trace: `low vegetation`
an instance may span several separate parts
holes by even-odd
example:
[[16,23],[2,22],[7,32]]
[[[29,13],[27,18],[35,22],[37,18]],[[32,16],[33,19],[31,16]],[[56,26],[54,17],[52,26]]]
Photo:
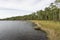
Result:
[[32,22],[33,22],[38,25],[36,26],[41,28],[41,29],[46,31],[48,36],[49,40],[60,40],[60,22],[58,21],[49,21],[41,20],[43,21],[39,20],[32,20]]
[[[33,14],[21,16],[13,17],[9,18],[1,19],[0,20],[33,20],[31,21],[35,23],[39,26],[38,27],[46,31],[49,38],[49,40],[60,40],[60,7],[59,9],[56,5],[55,6],[52,2],[50,6],[45,8],[45,10],[40,10],[36,12],[31,13]],[[56,2],[60,2],[60,0],[56,0]]]

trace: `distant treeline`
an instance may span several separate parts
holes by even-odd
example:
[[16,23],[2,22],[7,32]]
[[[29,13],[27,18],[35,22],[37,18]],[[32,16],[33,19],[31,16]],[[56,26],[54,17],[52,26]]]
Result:
[[4,20],[60,20],[60,7],[59,9],[56,5],[55,6],[52,2],[50,6],[45,8],[45,10],[40,10],[29,15],[20,16],[14,17],[3,19]]
[[60,2],[60,0],[56,0],[56,2]]

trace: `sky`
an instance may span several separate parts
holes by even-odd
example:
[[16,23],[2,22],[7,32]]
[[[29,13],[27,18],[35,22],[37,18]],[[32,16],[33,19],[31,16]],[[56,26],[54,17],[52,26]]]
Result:
[[14,16],[18,16],[27,15],[37,11],[42,9],[43,11],[44,8],[49,6],[51,2],[52,3],[56,0],[0,0],[0,19],[10,17]]

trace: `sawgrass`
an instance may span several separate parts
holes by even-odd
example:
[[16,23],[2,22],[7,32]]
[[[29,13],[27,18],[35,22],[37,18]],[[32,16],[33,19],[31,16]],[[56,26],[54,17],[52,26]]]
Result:
[[60,22],[58,21],[54,21],[42,20],[30,20],[33,22],[38,25],[36,26],[47,32],[47,36],[49,39],[47,40],[60,40]]

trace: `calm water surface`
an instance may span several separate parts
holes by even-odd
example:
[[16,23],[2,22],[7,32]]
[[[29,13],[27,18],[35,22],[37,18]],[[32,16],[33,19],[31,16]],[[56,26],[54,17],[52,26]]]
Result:
[[0,40],[47,40],[46,34],[44,32],[40,31],[34,30],[33,25],[31,22],[25,21],[0,21]]

